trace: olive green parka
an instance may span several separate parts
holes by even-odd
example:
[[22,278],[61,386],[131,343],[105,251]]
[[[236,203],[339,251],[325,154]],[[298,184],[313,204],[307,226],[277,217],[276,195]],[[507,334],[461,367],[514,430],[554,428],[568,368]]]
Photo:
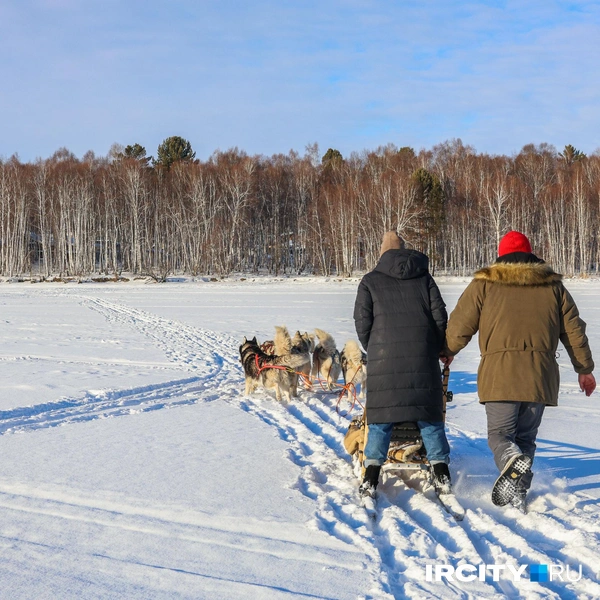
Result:
[[446,338],[447,356],[453,356],[465,347],[475,333],[479,332],[481,360],[478,372],[478,393],[480,402],[499,401],[513,401],[536,402],[551,406],[558,405],[559,371],[556,355],[559,340],[564,346],[577,374],[589,374],[594,370],[594,365],[586,333],[586,324],[580,317],[575,302],[562,283],[562,276],[556,273],[546,263],[505,263],[499,262],[476,272],[473,280],[463,293],[449,319]]

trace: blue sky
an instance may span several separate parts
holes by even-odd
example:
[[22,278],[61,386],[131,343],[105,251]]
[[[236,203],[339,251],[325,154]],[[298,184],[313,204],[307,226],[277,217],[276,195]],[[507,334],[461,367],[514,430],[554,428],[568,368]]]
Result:
[[527,143],[552,143],[560,150],[568,143],[589,154],[600,147],[600,1],[523,0],[455,2],[448,0],[350,0],[346,1],[228,0],[0,0],[0,158],[17,153],[24,162],[47,157],[62,146],[81,156],[88,150],[105,156],[113,143],[140,143],[153,155],[160,141],[173,134],[188,138],[200,159],[235,146],[251,154],[303,153],[307,144],[318,143],[323,153],[330,146],[346,154],[389,144],[425,149],[455,137],[483,152],[511,155]]

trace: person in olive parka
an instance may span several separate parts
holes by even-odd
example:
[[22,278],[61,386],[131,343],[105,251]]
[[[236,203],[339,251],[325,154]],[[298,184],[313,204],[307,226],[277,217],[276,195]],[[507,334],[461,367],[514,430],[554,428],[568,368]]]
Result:
[[595,389],[594,364],[586,332],[586,323],[580,318],[577,306],[562,282],[562,276],[533,253],[529,239],[522,232],[510,231],[500,240],[497,260],[489,266],[479,270],[460,298],[449,319],[444,353],[448,362],[466,346],[477,332],[482,361],[478,370],[478,395],[486,410],[488,427],[488,441],[500,474],[492,492],[492,501],[499,506],[510,504],[525,512],[527,495],[533,476],[531,468],[536,450],[536,438],[546,406],[557,406],[560,377],[556,354],[559,341],[563,344],[576,373],[581,390],[589,397]]
[[443,348],[447,323],[447,312],[439,290],[428,270],[429,258],[421,252],[405,248],[404,241],[392,230],[384,235],[379,262],[374,270],[364,276],[359,285],[354,311],[355,326],[360,341],[367,353],[368,375],[366,407],[366,418],[368,430],[364,453],[365,477],[360,489],[361,493],[373,496],[378,483],[381,466],[386,461],[394,422],[414,422],[418,424],[432,470],[432,479],[437,491],[450,492],[450,475],[448,467],[450,450],[444,429],[442,380],[439,359]]

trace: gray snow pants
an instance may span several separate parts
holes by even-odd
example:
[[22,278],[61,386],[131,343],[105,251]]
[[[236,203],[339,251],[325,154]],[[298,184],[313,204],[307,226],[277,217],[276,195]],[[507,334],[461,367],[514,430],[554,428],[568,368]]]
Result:
[[[508,461],[515,455],[524,454],[528,456],[533,460],[536,448],[535,441],[545,408],[545,404],[530,402],[502,401],[485,402],[485,407],[487,416],[488,444],[493,453],[496,466],[501,472]],[[521,484],[526,490],[530,487],[533,474],[526,474],[521,480]]]

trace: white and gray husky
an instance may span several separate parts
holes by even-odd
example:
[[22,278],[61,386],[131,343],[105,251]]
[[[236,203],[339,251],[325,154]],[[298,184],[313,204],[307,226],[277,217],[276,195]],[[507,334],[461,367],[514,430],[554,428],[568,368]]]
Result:
[[[291,393],[293,372],[303,364],[304,359],[302,355],[289,352],[283,355],[267,354],[262,350],[255,337],[249,341],[245,336],[243,342],[239,349],[240,353],[240,359],[244,369],[245,379],[245,394],[249,395],[259,386],[275,389],[276,399],[281,400],[284,396],[291,401]],[[279,341],[276,334],[275,343]]]

